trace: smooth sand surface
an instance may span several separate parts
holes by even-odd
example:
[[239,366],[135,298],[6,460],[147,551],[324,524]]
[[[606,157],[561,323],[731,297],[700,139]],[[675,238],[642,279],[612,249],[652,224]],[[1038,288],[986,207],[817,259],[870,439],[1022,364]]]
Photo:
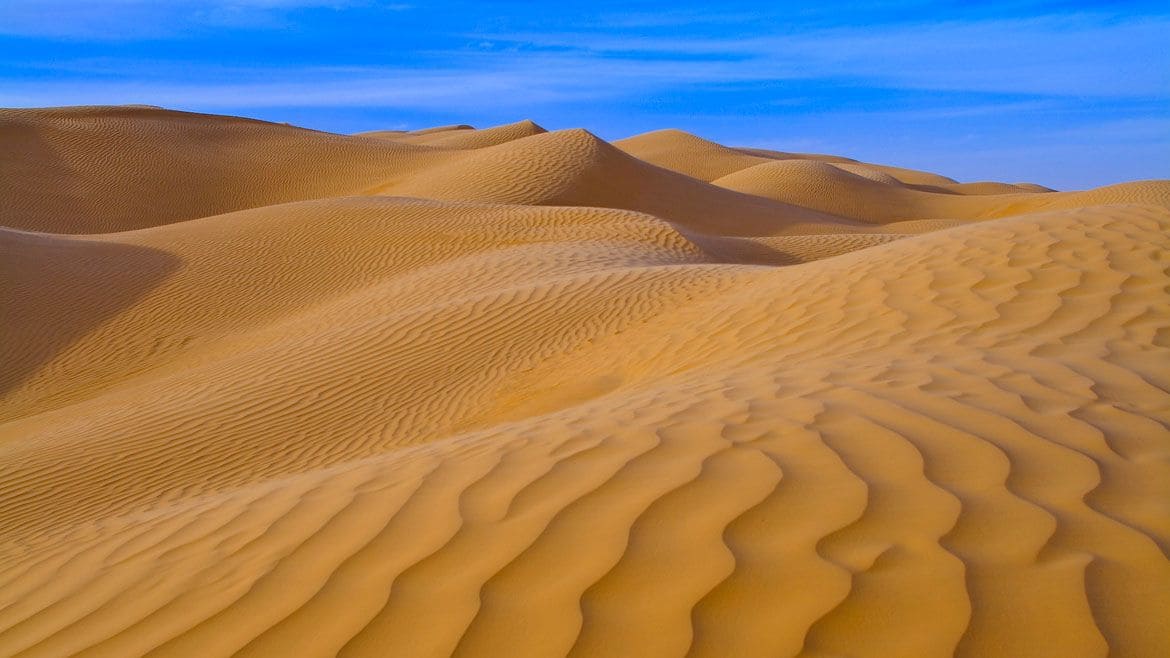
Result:
[[673,130],[608,143],[583,130],[549,132],[529,121],[476,131],[468,126],[344,136],[249,120],[130,106],[0,111],[0,655],[7,656],[1029,656],[1170,656],[1170,181],[1145,181],[1074,193],[1005,183],[962,184],[933,174],[839,158],[723,146]]

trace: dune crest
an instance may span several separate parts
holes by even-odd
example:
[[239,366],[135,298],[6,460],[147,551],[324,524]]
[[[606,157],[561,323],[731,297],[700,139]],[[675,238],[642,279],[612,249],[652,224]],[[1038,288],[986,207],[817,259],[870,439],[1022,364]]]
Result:
[[1165,656],[1170,647],[1170,255],[1170,181],[1144,181],[1073,193],[1005,183],[962,184],[938,175],[823,156],[727,147],[673,130],[608,143],[585,130],[548,131],[529,121],[479,130],[464,125],[342,136],[257,121],[134,107],[0,111],[0,298],[0,656],[359,656]]

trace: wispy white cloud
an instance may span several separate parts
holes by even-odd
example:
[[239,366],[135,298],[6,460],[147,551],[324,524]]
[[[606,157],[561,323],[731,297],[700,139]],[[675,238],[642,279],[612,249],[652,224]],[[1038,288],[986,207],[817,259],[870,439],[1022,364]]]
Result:
[[[895,0],[900,19],[869,22],[861,0],[844,0],[828,9],[776,3],[770,11],[745,2],[729,9],[683,2],[683,11],[638,13],[598,0],[582,19],[573,7],[532,14],[524,3],[416,3],[388,3],[366,0],[0,0],[0,34],[23,35],[32,48],[0,54],[0,106],[137,103],[271,118],[310,117],[325,129],[344,112],[391,124],[437,117],[476,122],[533,115],[549,126],[585,124],[603,133],[676,125],[728,141],[760,144],[765,125],[781,150],[822,150],[903,163],[938,169],[959,177],[980,178],[970,153],[991,173],[1018,166],[1019,176],[1068,187],[1091,178],[1155,171],[1158,149],[1170,152],[1165,108],[1170,99],[1170,20],[1166,12],[1046,13],[1021,0],[1024,11],[985,12],[982,4],[965,13],[998,17],[925,20],[927,0]],[[1046,154],[1060,153],[1060,179],[1027,175],[1027,167],[1054,167]],[[971,151],[970,145],[998,141],[1006,146]],[[1065,138],[1040,133],[1049,126],[1070,132]]]
[[[323,106],[356,103],[400,108],[475,107],[484,103],[534,106],[587,99],[645,98],[681,90],[800,81],[829,81],[833,84],[894,89],[1020,95],[1030,98],[1170,98],[1170,49],[1160,37],[1170,31],[1170,19],[1101,23],[1082,17],[906,26],[877,31],[849,29],[737,39],[622,38],[593,34],[493,34],[462,49],[425,51],[425,61],[409,66],[228,67],[212,64],[189,70],[184,62],[167,63],[110,59],[52,63],[57,71],[78,71],[66,80],[11,80],[0,89],[0,104],[51,104],[141,101],[208,108],[234,107]],[[945,108],[925,108],[940,118],[1043,108],[1036,99],[1013,107],[983,101]],[[246,0],[260,7],[307,0]]]
[[[304,9],[326,9],[338,11],[370,5],[374,0],[4,0],[0,5],[0,34],[24,36],[105,41],[115,41],[176,36],[194,27],[251,27],[278,28],[286,25],[284,18],[288,12]],[[414,8],[410,3],[380,3],[376,5],[382,11],[404,11]]]
[[[352,91],[337,98],[370,97],[393,106],[427,97],[449,100],[452,93],[438,87],[452,83],[475,103],[487,80],[492,89],[524,89],[532,98],[615,97],[717,85],[826,80],[840,86],[1041,96],[1136,98],[1170,98],[1170,16],[1120,20],[1099,14],[1046,15],[1022,19],[896,23],[873,27],[786,30],[783,24],[751,24],[750,29],[706,30],[703,36],[675,36],[677,29],[654,35],[620,26],[703,21],[746,21],[742,14],[691,9],[667,14],[615,13],[599,26],[567,31],[479,31],[462,34],[463,48],[453,48],[449,39],[434,50],[412,49],[413,64],[335,66],[328,84],[314,77],[314,72],[275,61],[265,71],[224,73],[214,58],[174,64],[183,71],[158,88],[180,98],[186,92],[199,98],[236,93],[243,84],[255,89],[245,97],[247,105],[272,104],[296,96],[313,105],[330,84]],[[196,25],[279,25],[289,11],[310,8],[342,9],[372,3],[366,0],[74,0],[9,0],[0,3],[0,34],[59,30],[106,39],[138,29],[138,37]],[[158,61],[107,60],[112,70],[102,77],[103,97],[118,96],[150,81]],[[53,97],[67,85],[11,80],[0,92],[0,99]],[[23,62],[25,69],[49,68],[64,73],[96,65],[93,61]],[[418,89],[390,93],[376,87],[388,80],[407,80]],[[379,10],[406,11],[408,3],[374,3]]]
[[550,71],[535,75],[523,70],[461,71],[429,71],[381,69],[347,70],[317,69],[297,71],[294,75],[268,71],[256,71],[234,82],[110,81],[77,81],[15,82],[0,89],[0,106],[149,103],[168,107],[213,110],[237,108],[370,106],[389,108],[451,110],[489,104],[499,107],[528,107],[596,98],[613,90],[572,84],[568,79]]
[[497,43],[549,49],[564,49],[609,58],[635,59],[643,57],[702,59],[723,58],[730,63],[723,68],[727,80],[796,79],[843,77],[903,88],[1089,96],[1170,96],[1170,17],[1148,17],[1141,20],[1104,20],[1098,15],[1080,14],[1009,20],[898,24],[879,28],[855,27],[750,36],[737,35],[692,37],[615,35],[601,32],[524,33],[478,35]]

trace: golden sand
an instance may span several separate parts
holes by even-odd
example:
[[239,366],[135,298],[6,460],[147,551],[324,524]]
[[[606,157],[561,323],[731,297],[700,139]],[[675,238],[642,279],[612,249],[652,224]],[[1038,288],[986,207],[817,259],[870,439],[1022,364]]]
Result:
[[607,143],[582,130],[548,132],[530,121],[477,131],[467,126],[343,136],[237,118],[120,107],[0,111],[0,655],[9,656],[891,656],[1170,656],[1170,181],[1145,181],[1074,193],[998,183],[963,184],[932,174],[826,156],[725,147],[673,130]]

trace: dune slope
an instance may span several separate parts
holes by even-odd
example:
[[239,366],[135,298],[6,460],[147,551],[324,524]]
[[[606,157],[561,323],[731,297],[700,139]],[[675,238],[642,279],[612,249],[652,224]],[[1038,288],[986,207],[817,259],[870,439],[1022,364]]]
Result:
[[[0,235],[0,585],[0,656],[1163,656],[1170,647],[1170,225],[1165,181],[1069,194],[997,186],[949,191],[845,161],[768,157],[704,181],[740,156],[723,146],[655,140],[657,165],[581,131],[543,132],[528,122],[482,131],[460,126],[415,133],[347,137],[241,120],[136,108],[18,111],[0,129],[53,139],[54,161],[25,141],[2,157],[23,183],[0,188],[6,225]],[[184,159],[189,187],[147,165],[159,154]],[[723,149],[688,175],[658,165],[690,160],[698,147]],[[212,182],[247,175],[248,195]]]
[[936,218],[978,219],[1002,217],[1054,209],[1068,209],[1115,203],[1147,204],[1170,208],[1170,181],[1145,181],[1115,185],[1082,192],[1028,192],[1018,189],[1009,192],[984,186],[984,194],[953,194],[945,190],[927,191],[888,184],[829,163],[810,160],[785,160],[764,163],[742,169],[712,181],[714,185],[750,195],[760,196],[850,219],[882,223]]
[[436,157],[428,148],[368,138],[342,136],[240,118],[183,113],[147,108],[81,108],[41,110],[0,110],[0,143],[6,145],[0,159],[0,214],[6,227],[57,233],[97,233],[129,230],[283,202],[358,193],[365,188],[413,169]]

